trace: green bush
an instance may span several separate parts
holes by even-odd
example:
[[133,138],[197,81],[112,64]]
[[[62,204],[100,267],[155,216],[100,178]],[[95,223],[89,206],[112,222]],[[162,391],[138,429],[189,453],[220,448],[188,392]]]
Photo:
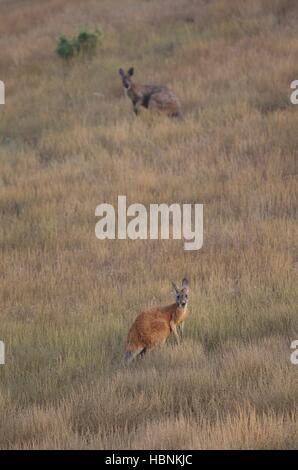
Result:
[[89,58],[93,57],[96,51],[97,46],[101,43],[102,33],[98,28],[94,32],[83,30],[76,36],[72,38],[67,38],[64,34],[60,35],[56,49],[58,56],[65,60],[68,60],[74,57],[85,57]]
[[73,42],[67,38],[63,35],[61,35],[58,40],[58,43],[56,49],[56,53],[62,58],[66,60],[67,60],[74,56],[75,51]]

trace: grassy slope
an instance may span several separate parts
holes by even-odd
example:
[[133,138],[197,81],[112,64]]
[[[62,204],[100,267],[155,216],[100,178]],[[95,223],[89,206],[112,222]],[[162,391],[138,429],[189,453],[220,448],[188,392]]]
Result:
[[[298,337],[297,294],[297,178],[298,110],[289,104],[290,82],[297,77],[297,7],[294,0],[208,1],[162,0],[131,0],[97,1],[87,0],[32,2],[0,2],[0,78],[7,83],[7,103],[0,111],[0,210],[1,336],[7,347],[7,364],[0,368],[0,448],[215,448],[278,448],[297,447],[297,369],[289,363],[289,342]],[[200,252],[184,252],[180,241],[158,242],[127,241],[99,242],[94,235],[96,205],[104,201],[115,203],[118,194],[127,194],[129,202],[200,202],[205,204],[205,242]],[[120,366],[128,327],[140,308],[171,301],[170,279],[179,280],[187,271],[191,284],[191,315],[185,329],[186,340],[179,349],[172,342],[127,369]],[[137,120],[132,114],[129,102],[123,97],[117,68],[134,65],[138,82],[171,84],[183,102],[186,118],[181,123],[144,112]],[[76,65],[66,72],[53,52],[58,33],[75,33],[83,25],[101,25],[105,35],[102,49],[92,63]]]

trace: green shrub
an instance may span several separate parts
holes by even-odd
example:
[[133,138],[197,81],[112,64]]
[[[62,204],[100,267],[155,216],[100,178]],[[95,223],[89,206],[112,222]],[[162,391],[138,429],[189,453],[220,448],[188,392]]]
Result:
[[64,34],[60,35],[56,49],[58,56],[65,60],[68,60],[74,57],[84,57],[90,58],[94,56],[97,47],[101,41],[102,33],[98,28],[93,32],[85,30],[81,31],[78,35],[72,38],[67,38]]
[[75,51],[73,43],[67,38],[63,35],[61,35],[58,40],[58,43],[56,49],[56,53],[62,58],[66,60],[67,60],[74,56],[74,51]]

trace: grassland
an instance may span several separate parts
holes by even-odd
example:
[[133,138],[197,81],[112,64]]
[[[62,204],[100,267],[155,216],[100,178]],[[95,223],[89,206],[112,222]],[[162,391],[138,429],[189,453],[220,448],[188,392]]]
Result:
[[[298,78],[297,2],[289,0],[192,0],[74,0],[20,1],[0,1],[0,79],[6,83],[6,104],[0,108],[0,238],[1,314],[0,337],[6,344],[6,366],[0,366],[0,448],[20,449],[69,448],[131,449],[214,448],[298,448],[298,367],[290,364],[290,342],[298,337],[297,291],[298,241],[298,110],[289,101],[291,81]],[[126,194],[129,202],[197,202],[205,204],[204,245],[199,252],[185,252],[181,241],[98,241],[95,237],[95,207],[102,202],[116,203],[117,194]],[[172,341],[126,369],[121,363],[128,328],[140,308],[172,302],[170,279],[177,281],[187,272],[191,286],[190,317],[185,326],[185,341],[179,348]],[[144,111],[137,119],[121,89],[118,67],[134,66],[139,83],[170,84],[183,102],[185,119],[181,122]],[[104,39],[95,59],[65,67],[53,52],[60,33],[75,34],[82,27],[102,27]]]

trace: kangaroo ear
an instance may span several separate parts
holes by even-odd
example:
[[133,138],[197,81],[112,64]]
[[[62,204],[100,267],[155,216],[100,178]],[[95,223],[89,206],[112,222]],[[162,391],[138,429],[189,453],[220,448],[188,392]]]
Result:
[[172,285],[176,293],[180,292],[179,291],[179,290],[173,281],[172,280]]
[[119,70],[119,75],[123,78],[125,75],[125,73],[123,69],[121,67]]
[[127,73],[128,73],[129,76],[133,76],[134,72],[134,68],[132,67],[130,67]]
[[189,288],[189,284],[187,278],[185,278],[187,277],[183,278],[182,283],[182,288],[188,289]]

